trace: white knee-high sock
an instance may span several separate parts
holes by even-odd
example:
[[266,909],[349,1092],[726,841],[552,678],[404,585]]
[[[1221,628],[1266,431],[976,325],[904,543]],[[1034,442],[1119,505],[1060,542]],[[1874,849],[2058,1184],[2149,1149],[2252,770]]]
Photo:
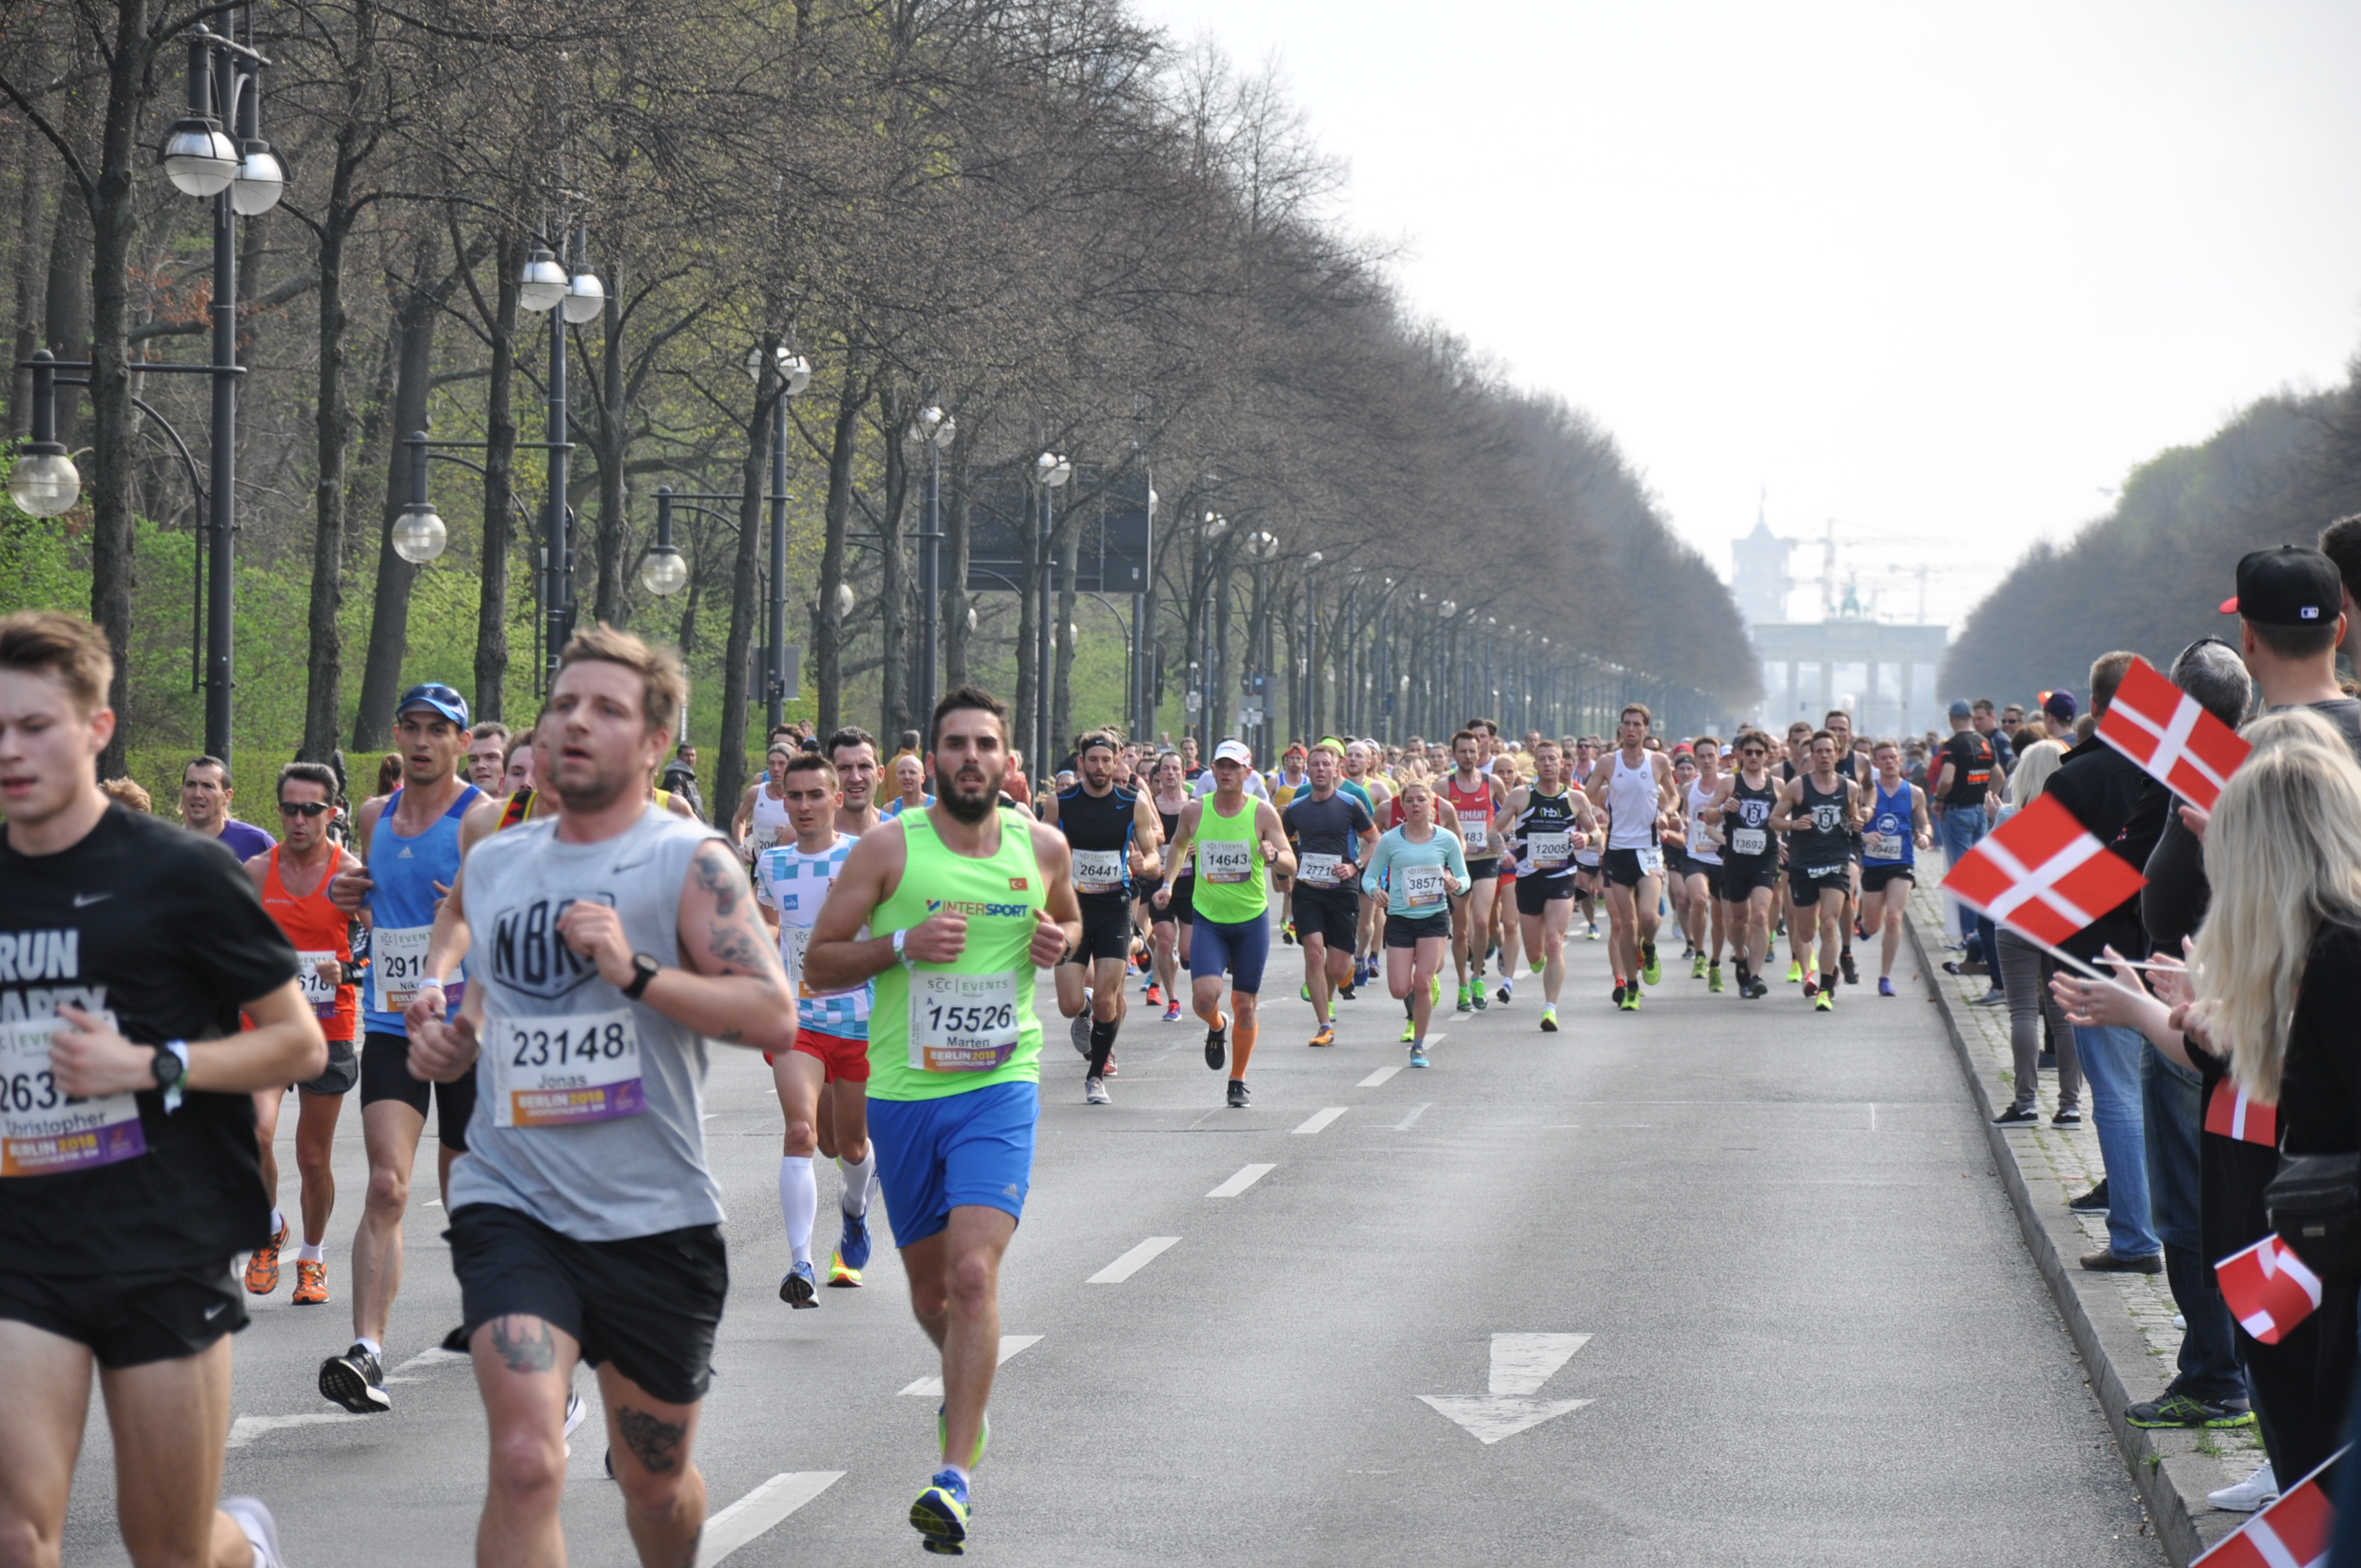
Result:
[[779,1173],[780,1201],[794,1263],[810,1262],[810,1244],[818,1201],[818,1192],[812,1156],[782,1157]]
[[857,1164],[845,1161],[840,1157],[837,1162],[843,1178],[840,1209],[844,1213],[857,1218],[865,1216],[872,1190],[876,1179],[876,1154],[873,1141],[866,1157]]

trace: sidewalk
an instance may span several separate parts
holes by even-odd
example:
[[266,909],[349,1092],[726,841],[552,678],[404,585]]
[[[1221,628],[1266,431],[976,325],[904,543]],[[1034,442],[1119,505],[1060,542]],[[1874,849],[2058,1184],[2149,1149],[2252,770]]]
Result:
[[2037,1091],[2043,1122],[2003,1130],[1989,1120],[2015,1098],[2007,1008],[1971,1005],[1987,988],[1987,979],[1943,974],[1942,897],[1938,886],[1921,886],[1910,902],[1910,938],[1986,1125],[1996,1165],[2035,1261],[2047,1280],[2169,1558],[2180,1568],[2252,1516],[2213,1509],[2205,1494],[2246,1478],[2266,1457],[2253,1426],[2217,1431],[2146,1431],[2125,1424],[2125,1409],[2159,1395],[2170,1380],[2181,1334],[2172,1326],[2176,1310],[2163,1275],[2099,1274],[2080,1269],[2079,1256],[2107,1245],[2104,1216],[2075,1214],[2067,1201],[2095,1187],[2103,1169],[2097,1138],[2088,1121],[2079,1128],[2055,1128],[2047,1121],[2058,1103],[2054,1073],[2045,1070]]

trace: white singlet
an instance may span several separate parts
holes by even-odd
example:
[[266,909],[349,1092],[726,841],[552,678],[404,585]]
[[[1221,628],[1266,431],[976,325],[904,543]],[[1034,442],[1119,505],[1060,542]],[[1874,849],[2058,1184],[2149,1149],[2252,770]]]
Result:
[[1711,829],[1701,819],[1699,814],[1711,801],[1719,791],[1719,780],[1715,788],[1708,789],[1698,783],[1691,783],[1686,793],[1687,853],[1692,860],[1707,865],[1719,866],[1722,863],[1719,847],[1711,838]]
[[1639,850],[1653,847],[1656,841],[1655,827],[1661,798],[1658,782],[1653,771],[1653,754],[1643,751],[1640,767],[1626,766],[1620,749],[1611,753],[1612,771],[1607,789],[1605,804],[1609,817],[1609,848]]

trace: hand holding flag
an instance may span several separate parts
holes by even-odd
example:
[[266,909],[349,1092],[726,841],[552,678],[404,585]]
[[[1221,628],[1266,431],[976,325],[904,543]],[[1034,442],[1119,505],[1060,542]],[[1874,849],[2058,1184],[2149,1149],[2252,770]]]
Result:
[[2323,1298],[2323,1283],[2275,1234],[2216,1263],[2214,1274],[2224,1300],[2242,1327],[2261,1343],[2274,1344],[2317,1309]]
[[2096,736],[2126,756],[2188,802],[2209,812],[2227,779],[2250,751],[2248,743],[2145,661],[2135,659],[2097,727]]

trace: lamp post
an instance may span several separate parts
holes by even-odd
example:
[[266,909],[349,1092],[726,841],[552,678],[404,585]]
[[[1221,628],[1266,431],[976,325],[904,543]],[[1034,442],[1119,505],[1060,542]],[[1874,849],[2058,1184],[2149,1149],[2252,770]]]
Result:
[[1301,685],[1302,705],[1298,710],[1297,723],[1307,743],[1314,738],[1319,646],[1315,573],[1324,558],[1322,552],[1315,549],[1307,555],[1305,562],[1305,637]]
[[1210,757],[1213,662],[1212,656],[1214,593],[1210,579],[1214,548],[1231,527],[1226,518],[1210,510],[1203,513],[1197,543],[1199,595],[1195,608],[1197,657],[1191,661],[1199,703],[1196,723],[1202,755]]
[[1041,510],[1038,531],[1038,614],[1036,620],[1036,699],[1032,751],[1036,769],[1048,769],[1054,742],[1050,733],[1053,650],[1056,642],[1052,633],[1054,562],[1052,549],[1054,495],[1071,477],[1071,465],[1063,454],[1045,451],[1036,460],[1036,477],[1040,485]]
[[931,403],[917,412],[913,433],[926,445],[928,460],[928,502],[920,538],[920,595],[924,608],[918,712],[930,719],[938,696],[938,650],[940,613],[940,543],[942,540],[939,477],[941,451],[956,435],[956,420],[939,406]]
[[[205,368],[212,381],[208,541],[210,569],[205,608],[205,742],[207,752],[228,762],[231,755],[236,389],[243,368],[236,364],[236,217],[263,214],[277,204],[285,183],[285,166],[259,132],[259,71],[271,62],[250,48],[199,27],[188,33],[188,112],[169,131],[158,152],[167,178],[183,193],[213,202],[213,361]],[[236,126],[241,139],[234,141],[223,126]]]
[[1246,538],[1242,546],[1254,570],[1254,605],[1260,617],[1248,626],[1247,646],[1249,651],[1248,675],[1257,702],[1255,724],[1257,744],[1268,754],[1269,744],[1268,651],[1265,635],[1269,622],[1268,568],[1279,551],[1279,539],[1268,530],[1258,529]]

